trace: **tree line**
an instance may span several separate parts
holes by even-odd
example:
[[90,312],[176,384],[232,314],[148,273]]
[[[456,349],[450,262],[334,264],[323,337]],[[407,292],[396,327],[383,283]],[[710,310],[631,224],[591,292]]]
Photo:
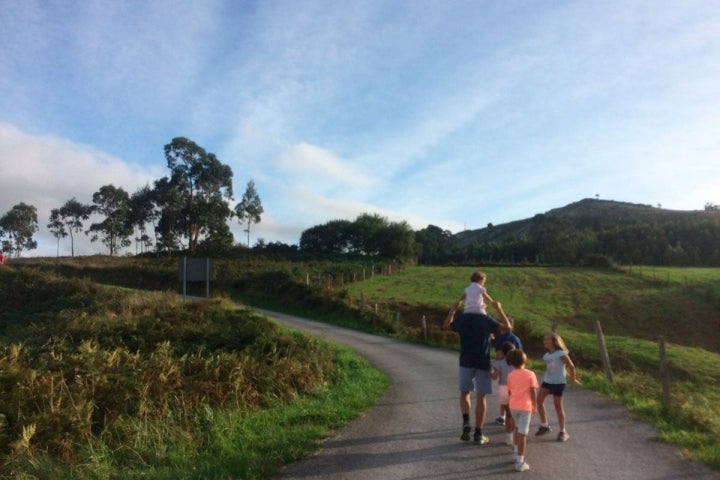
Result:
[[[700,266],[720,266],[720,206],[707,202],[704,214],[637,211],[631,208],[618,215],[601,216],[597,209],[585,215],[539,214],[531,219],[495,227],[491,224],[478,235],[471,232],[452,233],[432,224],[416,232],[405,222],[393,222],[377,214],[363,213],[354,220],[333,220],[303,230],[298,245],[258,240],[252,251],[290,256],[300,254],[358,256],[431,265],[464,264],[550,264],[607,266],[616,263],[629,264]],[[218,256],[228,254],[237,247],[227,222],[234,217],[246,227],[248,250],[252,225],[259,223],[264,210],[253,181],[249,181],[241,201],[231,208],[233,171],[188,138],[177,137],[163,148],[170,174],[130,195],[120,187],[105,185],[92,195],[92,204],[84,204],[73,198],[51,211],[47,227],[59,241],[69,236],[73,257],[75,235],[86,234],[93,241],[101,241],[113,256],[136,241],[138,253],[186,252]],[[39,229],[36,208],[21,202],[0,218],[0,237],[3,251],[19,256],[23,251],[38,248],[33,236]],[[581,201],[587,208],[604,207],[598,203]],[[622,206],[616,202],[604,202],[616,209]],[[85,226],[92,216],[101,220]]]
[[[616,263],[628,265],[705,266],[720,266],[720,211],[706,207],[706,213],[716,212],[707,216],[686,215],[651,219],[637,219],[626,222],[598,222],[594,224],[585,223],[579,220],[545,215],[537,215],[521,229],[495,240],[481,239],[468,242],[460,242],[458,236],[432,225],[416,233],[416,241],[420,247],[419,262],[425,264],[442,265],[447,264],[491,264],[495,263],[516,264],[545,264],[610,266]],[[499,228],[491,225],[487,229]]]
[[[263,208],[253,180],[249,181],[241,201],[232,208],[229,203],[233,198],[232,169],[218,160],[216,156],[187,138],[177,137],[163,148],[170,174],[130,194],[122,188],[111,184],[102,186],[92,197],[92,204],[84,204],[73,197],[57,208],[52,209],[47,227],[58,240],[58,251],[60,240],[69,236],[73,257],[75,236],[84,233],[92,242],[101,241],[113,256],[132,244],[133,236],[141,252],[166,252],[184,250],[193,255],[201,246],[208,250],[220,250],[233,246],[234,240],[227,221],[233,217],[245,224],[249,242],[251,226],[260,222]],[[19,257],[23,251],[38,248],[33,236],[39,229],[36,207],[20,202],[0,218],[0,240],[4,251]],[[101,219],[84,229],[91,217]]]

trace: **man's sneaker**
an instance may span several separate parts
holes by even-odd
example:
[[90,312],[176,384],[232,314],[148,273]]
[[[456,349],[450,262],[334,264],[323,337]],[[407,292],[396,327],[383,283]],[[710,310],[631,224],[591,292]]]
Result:
[[557,441],[561,442],[565,442],[570,438],[568,434],[565,432],[563,431],[558,434]]
[[480,432],[475,432],[474,437],[474,444],[479,445],[483,445],[489,443],[489,438],[486,436],[479,433]]
[[469,425],[464,425],[461,437],[460,437],[462,441],[469,441],[470,439],[470,433],[472,429]]
[[535,434],[535,436],[540,436],[552,431],[550,427],[548,426],[543,426],[541,425]]
[[529,470],[530,467],[529,466],[526,462],[521,462],[523,463],[515,463],[515,470],[519,472],[521,472]]
[[499,416],[495,419],[495,423],[499,425],[504,425],[505,423],[505,419],[503,416]]

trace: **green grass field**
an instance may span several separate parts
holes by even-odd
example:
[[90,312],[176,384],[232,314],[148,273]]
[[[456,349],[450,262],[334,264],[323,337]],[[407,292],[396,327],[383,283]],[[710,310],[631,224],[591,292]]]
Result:
[[[502,303],[505,310],[523,330],[539,335],[548,330],[554,321],[560,331],[594,332],[596,321],[600,321],[604,332],[608,335],[632,337],[655,341],[664,336],[672,343],[702,348],[720,354],[720,269],[656,269],[656,277],[671,278],[671,282],[650,278],[647,267],[641,274],[636,267],[632,274],[619,271],[576,268],[512,267],[489,267],[482,270],[488,274],[487,289],[491,296]],[[349,285],[346,289],[352,298],[364,297],[368,303],[409,304],[418,312],[424,307],[430,312],[446,312],[468,283],[472,269],[467,267],[412,267],[391,276],[382,276]]]
[[[513,318],[535,369],[545,368],[537,360],[543,355],[540,339],[555,324],[557,331],[564,337],[587,386],[621,400],[635,413],[659,427],[661,439],[678,444],[691,456],[720,470],[720,299],[720,269],[702,268],[639,268],[620,270],[601,270],[585,268],[489,267],[481,269],[489,275],[486,286],[491,296],[501,302],[506,312]],[[403,311],[404,322],[417,323],[417,317],[424,314],[436,328],[451,305],[462,293],[474,269],[466,267],[413,267],[392,275],[350,285],[347,290],[351,299],[363,298],[366,303]],[[659,365],[659,338],[666,339],[671,379],[671,402],[668,410],[663,409]],[[602,371],[596,329],[598,320],[605,335],[615,381],[610,385]]]
[[[623,401],[633,413],[658,426],[660,439],[680,445],[688,456],[720,469],[720,268],[689,268],[627,267],[612,269],[507,266],[482,268],[488,274],[487,291],[501,303],[514,322],[536,370],[544,368],[538,360],[543,353],[540,340],[553,324],[565,339],[582,376],[583,385]],[[326,278],[363,278],[364,266],[328,262],[292,263],[258,259],[226,260],[216,262],[217,276],[211,291],[229,299],[375,332],[455,348],[456,336],[439,328],[451,304],[460,296],[474,268],[466,267],[412,267],[392,270],[392,275],[374,275],[355,283],[330,284]],[[177,259],[145,259],[91,258],[26,262],[43,275],[55,274],[132,288],[156,290],[177,289]],[[659,368],[658,340],[665,337],[670,365],[671,396],[669,408],[663,408]],[[598,320],[602,325],[616,379],[610,385],[602,371],[595,327]],[[73,305],[59,306],[58,318],[73,314]],[[43,311],[45,298],[36,296],[30,305]],[[5,319],[21,318],[21,312],[5,309]],[[81,303],[94,301],[98,295],[89,294],[80,298]],[[427,321],[428,332],[421,332],[421,318]],[[321,279],[308,286],[304,280],[310,277]],[[121,302],[122,312],[136,308]],[[14,288],[5,288],[4,296],[14,292]],[[13,334],[12,328],[6,326],[5,334]]]

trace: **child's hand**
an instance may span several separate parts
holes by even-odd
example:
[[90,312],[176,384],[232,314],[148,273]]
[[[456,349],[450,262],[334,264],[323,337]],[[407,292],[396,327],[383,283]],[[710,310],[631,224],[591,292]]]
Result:
[[572,382],[579,385],[581,384],[580,377],[576,374],[574,374],[571,378]]

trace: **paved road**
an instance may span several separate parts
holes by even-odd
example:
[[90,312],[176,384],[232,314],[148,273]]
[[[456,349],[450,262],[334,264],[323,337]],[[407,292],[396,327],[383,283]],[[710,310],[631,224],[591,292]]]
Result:
[[[303,330],[325,339],[349,346],[367,359],[372,365],[388,374],[392,384],[376,405],[325,442],[320,450],[307,459],[287,467],[278,478],[310,480],[318,479],[453,480],[476,478],[504,479],[510,474],[536,479],[631,480],[720,479],[720,474],[695,463],[683,459],[676,447],[652,441],[656,430],[645,424],[631,419],[623,407],[588,390],[578,387],[569,387],[565,401],[570,439],[567,443],[558,443],[553,433],[543,437],[530,437],[526,457],[531,470],[520,474],[512,469],[512,447],[504,445],[504,428],[491,423],[499,409],[496,395],[488,396],[489,411],[485,431],[491,441],[489,445],[478,446],[460,441],[460,418],[456,383],[457,353],[402,342],[272,312],[263,312],[288,327]],[[549,399],[547,404],[552,426],[556,419]],[[539,421],[535,415],[531,428],[535,430]]]

